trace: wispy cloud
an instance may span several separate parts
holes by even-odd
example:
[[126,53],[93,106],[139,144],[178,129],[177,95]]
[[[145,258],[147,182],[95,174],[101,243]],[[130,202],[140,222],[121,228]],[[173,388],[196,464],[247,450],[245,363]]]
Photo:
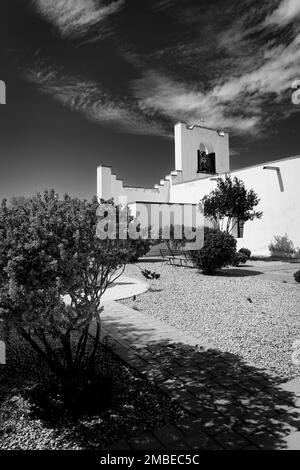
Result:
[[38,62],[24,72],[24,76],[30,81],[36,84],[42,92],[48,94],[71,110],[82,113],[88,119],[103,124],[115,124],[115,130],[124,131],[137,134],[170,137],[166,127],[158,121],[149,119],[141,113],[140,109],[125,99],[113,97],[102,89],[98,83],[78,77],[69,75],[60,70],[53,68],[53,66],[46,66],[43,62]]
[[[51,66],[50,70],[38,64],[32,67],[27,75],[43,90],[72,109],[83,113],[88,118],[100,123],[114,123],[130,132],[155,135],[167,135],[165,123],[172,129],[172,122],[180,120],[201,123],[204,118],[205,125],[241,134],[257,134],[268,125],[297,111],[291,103],[291,82],[299,77],[300,53],[300,0],[244,0],[242,4],[239,0],[207,1],[200,2],[192,0],[156,0],[144,8],[162,22],[153,42],[143,36],[143,21],[149,20],[140,6],[131,7],[139,19],[137,8],[142,10],[140,26],[128,29],[127,22],[131,12],[130,3],[123,0],[108,1],[97,0],[32,0],[38,12],[54,24],[62,37],[86,39],[86,35],[97,30],[98,38],[102,35],[100,26],[110,15],[120,12],[119,28],[114,38],[116,46],[111,48],[116,54],[112,68],[106,67],[103,71],[106,88],[102,88],[100,70],[93,79],[72,76],[71,72],[66,73]],[[122,80],[122,90],[118,96],[114,90],[109,91],[109,72],[113,83]],[[159,34],[164,25],[163,21],[174,22],[173,29],[165,24],[170,39],[167,43]],[[125,24],[120,20],[126,6]],[[108,61],[112,59],[113,52],[109,52]],[[143,52],[143,39],[146,47]]]
[[101,0],[32,0],[34,6],[37,12],[51,22],[57,29],[63,37],[76,38],[80,38],[88,33],[94,26],[99,24],[104,20],[121,9],[124,3],[124,0],[113,0],[108,3]]
[[300,17],[300,0],[282,0],[280,4],[267,19],[267,24],[276,24],[280,26],[284,26],[291,22]]
[[218,90],[219,98],[214,89],[208,93],[204,93],[182,82],[176,81],[168,77],[154,71],[149,70],[144,77],[135,81],[132,86],[134,93],[138,100],[140,108],[146,113],[150,110],[159,112],[175,121],[181,120],[199,124],[204,120],[205,125],[214,128],[226,128],[240,132],[248,132],[253,130],[259,121],[259,117],[254,115],[247,116],[243,110],[243,117],[233,109],[229,110],[228,105],[228,98],[231,93],[226,93],[225,89],[226,85]]
[[[144,72],[142,78],[132,81],[132,90],[143,112],[158,112],[174,120],[183,120],[200,124],[203,118],[206,126],[218,128],[225,128],[232,132],[246,134],[257,134],[269,124],[294,112],[288,93],[292,82],[299,75],[300,53],[300,34],[295,27],[294,32],[281,37],[273,35],[274,18],[283,18],[284,11],[286,20],[295,18],[300,6],[299,0],[295,2],[284,0],[273,9],[268,0],[262,9],[259,2],[248,0],[248,9],[241,15],[236,15],[227,25],[225,20],[224,27],[213,31],[214,35],[212,42],[202,42],[203,36],[190,43],[184,43],[170,49],[158,51],[155,55],[156,59],[166,59],[171,70],[170,62],[176,60],[177,70],[170,73],[164,66],[157,69],[150,68]],[[169,8],[171,3],[167,0],[159,2],[160,8]],[[181,71],[190,65],[192,79]],[[194,11],[193,23],[198,12]]]

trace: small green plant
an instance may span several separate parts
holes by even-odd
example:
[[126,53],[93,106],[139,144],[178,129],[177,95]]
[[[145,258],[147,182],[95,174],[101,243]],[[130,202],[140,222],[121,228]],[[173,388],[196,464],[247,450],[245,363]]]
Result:
[[247,262],[248,258],[245,254],[239,251],[240,252],[236,252],[233,259],[232,266],[236,266],[237,267],[241,265],[241,264],[245,264]]
[[300,283],[300,270],[299,270],[294,273],[294,277],[296,282]]
[[251,251],[248,249],[244,247],[242,247],[239,251],[239,253],[241,253],[245,255],[247,259],[250,259],[251,255]]
[[160,274],[156,273],[146,269],[145,269],[141,271],[143,276],[147,279],[158,279],[160,278]]
[[287,234],[286,234],[282,236],[281,235],[275,236],[273,241],[270,243],[269,247],[268,247],[272,256],[287,257],[292,257],[296,252],[296,250],[293,243],[289,238]]
[[205,227],[204,244],[201,250],[194,251],[190,251],[189,255],[195,267],[196,267],[206,274],[210,274],[217,270],[227,266],[232,265],[236,252],[236,241],[233,236],[226,232]]

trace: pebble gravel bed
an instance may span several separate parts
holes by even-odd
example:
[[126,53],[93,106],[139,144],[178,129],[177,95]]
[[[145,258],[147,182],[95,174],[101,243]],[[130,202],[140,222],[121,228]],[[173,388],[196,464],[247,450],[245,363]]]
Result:
[[293,363],[293,342],[300,339],[300,285],[292,282],[287,283],[253,275],[245,276],[204,275],[192,268],[174,267],[157,262],[141,262],[137,265],[131,265],[126,268],[126,275],[140,277],[141,273],[140,268],[145,268],[160,274],[160,279],[152,281],[149,291],[136,297],[121,301],[127,305],[161,320],[198,338],[200,342],[208,343],[223,351],[228,351],[271,371],[284,381],[300,375],[300,366]]
[[45,408],[46,413],[51,415],[51,420],[45,418],[44,414],[37,413],[32,402],[28,397],[27,391],[39,384],[48,382],[49,370],[28,344],[18,337],[12,337],[7,347],[7,365],[0,365],[0,450],[100,450],[122,439],[128,439],[141,434],[146,431],[172,423],[185,416],[185,412],[158,388],[120,360],[108,350],[99,351],[99,360],[112,377],[114,385],[112,402],[108,408],[92,414],[81,415],[78,419],[71,418],[63,407],[55,411],[51,410],[50,406]]

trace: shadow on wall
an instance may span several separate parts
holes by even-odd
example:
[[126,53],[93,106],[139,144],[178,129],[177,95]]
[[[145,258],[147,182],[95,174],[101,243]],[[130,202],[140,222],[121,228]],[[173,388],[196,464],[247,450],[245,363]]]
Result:
[[278,181],[280,192],[284,192],[284,186],[282,177],[280,168],[279,167],[271,166],[264,166],[263,169],[266,170],[271,170],[275,171],[277,175]]

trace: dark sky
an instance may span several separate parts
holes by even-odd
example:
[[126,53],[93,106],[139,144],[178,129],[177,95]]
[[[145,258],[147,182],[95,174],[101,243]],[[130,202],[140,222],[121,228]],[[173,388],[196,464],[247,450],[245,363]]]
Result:
[[114,1],[84,0],[2,0],[0,20],[0,50],[1,68],[0,79],[5,81],[7,88],[7,104],[0,106],[1,133],[0,146],[0,198],[27,194],[53,187],[59,192],[88,198],[96,193],[96,167],[100,164],[112,165],[114,172],[128,184],[152,186],[174,168],[173,124],[181,120],[199,124],[203,118],[206,126],[228,131],[230,135],[232,169],[261,162],[300,154],[300,106],[292,105],[292,82],[300,77],[300,0],[204,0],[118,0]]

